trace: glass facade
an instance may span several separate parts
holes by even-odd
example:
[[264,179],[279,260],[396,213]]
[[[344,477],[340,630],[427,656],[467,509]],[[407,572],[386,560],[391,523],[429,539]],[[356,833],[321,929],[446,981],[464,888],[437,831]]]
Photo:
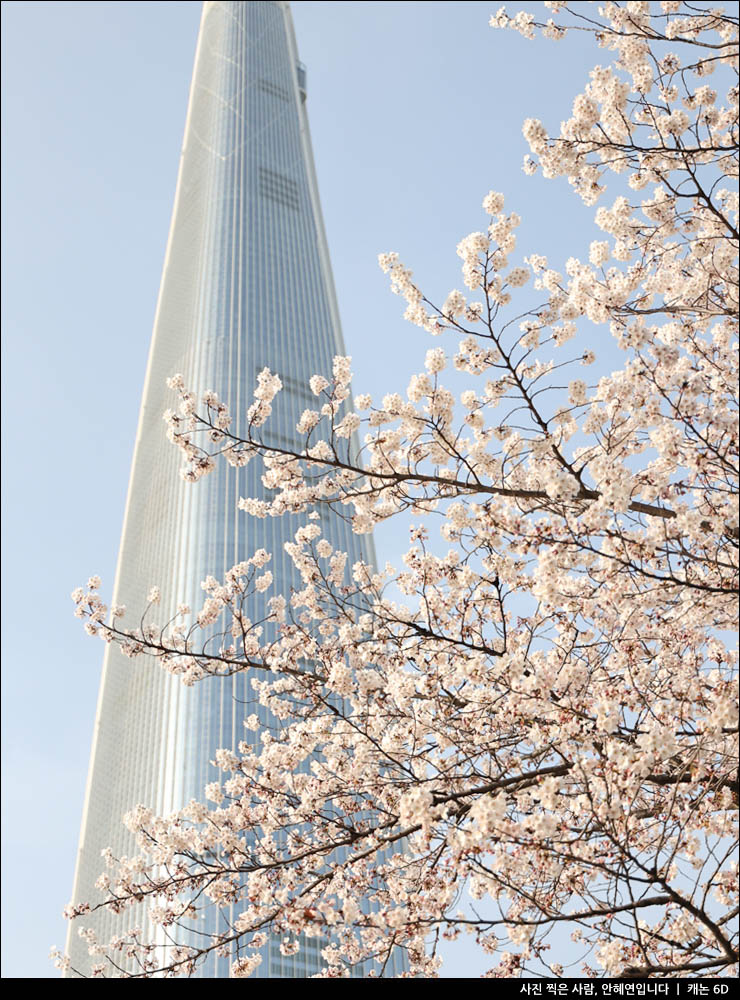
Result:
[[[259,461],[237,471],[222,462],[214,473],[192,486],[180,479],[180,452],[166,440],[162,412],[174,402],[164,381],[178,371],[194,391],[215,390],[238,420],[251,401],[257,373],[265,366],[281,376],[284,388],[275,401],[264,439],[278,445],[296,440],[299,415],[316,400],[307,385],[312,373],[331,374],[333,356],[344,352],[314,172],[306,112],[306,69],[298,60],[289,4],[277,2],[206,2],[203,9],[174,208],[152,340],[119,557],[113,602],[127,604],[127,620],[137,621],[150,586],[157,584],[163,593],[158,621],[166,621],[179,602],[197,609],[205,598],[199,583],[209,574],[221,579],[230,567],[262,547],[272,553],[273,593],[287,593],[300,583],[282,547],[302,521],[297,517],[257,520],[237,511],[238,497],[262,495]],[[127,855],[136,850],[121,823],[121,816],[139,802],[165,814],[202,795],[204,785],[220,776],[210,763],[218,747],[233,747],[248,735],[241,722],[248,713],[265,711],[254,704],[249,675],[207,680],[187,689],[151,661],[128,660],[112,645],[105,653],[73,899],[94,900],[104,846]],[[319,970],[321,942],[309,942],[298,956],[284,958],[273,940],[266,945],[257,978],[304,978]],[[323,534],[353,561],[373,558],[367,536],[358,539],[340,518],[322,513]],[[143,920],[141,912],[124,919],[105,915],[81,921],[96,928],[101,941]],[[93,961],[71,925],[68,949],[76,968],[87,971]],[[203,977],[228,978],[228,960],[212,958],[200,971]]]

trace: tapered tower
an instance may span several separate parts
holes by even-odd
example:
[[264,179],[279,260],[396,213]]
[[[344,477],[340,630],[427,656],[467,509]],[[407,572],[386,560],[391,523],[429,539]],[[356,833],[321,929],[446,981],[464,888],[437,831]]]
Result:
[[[126,621],[139,619],[152,584],[163,591],[158,621],[166,621],[180,602],[198,608],[204,599],[200,584],[209,573],[217,577],[261,547],[273,554],[274,593],[287,593],[297,581],[282,547],[298,526],[298,518],[257,520],[237,511],[238,497],[261,495],[259,461],[239,471],[225,465],[195,485],[179,477],[180,454],[166,439],[162,413],[173,402],[165,379],[178,371],[195,391],[214,389],[236,415],[246,413],[258,373],[266,365],[284,381],[269,425],[273,443],[294,441],[300,412],[314,402],[307,383],[313,373],[331,373],[332,357],[344,351],[315,178],[306,111],[306,73],[298,58],[289,4],[282,2],[205,2],[202,13],[175,202],[151,344],[118,563],[114,602],[127,605]],[[248,675],[206,680],[187,689],[151,661],[127,659],[111,644],[104,660],[74,890],[74,901],[100,898],[94,884],[102,869],[101,848],[130,855],[135,850],[122,825],[121,816],[139,802],[165,814],[202,795],[205,784],[219,776],[210,763],[218,747],[233,747],[245,737],[244,716],[257,711]],[[267,943],[257,976],[302,978],[319,968],[318,944],[289,959],[281,956],[276,942]],[[322,514],[323,535],[354,560],[372,558],[367,541],[356,538],[339,518]],[[89,971],[93,962],[72,923],[68,948],[76,968]],[[126,928],[120,918],[106,915],[84,921],[97,926],[102,941]],[[212,958],[202,969],[203,977],[227,978],[228,960]]]

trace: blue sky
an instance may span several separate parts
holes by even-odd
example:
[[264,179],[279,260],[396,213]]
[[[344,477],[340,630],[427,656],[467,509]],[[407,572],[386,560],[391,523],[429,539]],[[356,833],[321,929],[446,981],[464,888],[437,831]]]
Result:
[[[102,645],[86,636],[73,614],[69,592],[96,572],[112,583],[155,303],[172,205],[200,8],[199,2],[67,3],[3,3],[4,253],[3,276],[3,520],[4,978],[54,978],[47,948],[65,940],[61,910],[70,895],[102,656]],[[554,263],[585,254],[593,232],[591,215],[561,182],[524,177],[522,119],[537,116],[556,129],[599,56],[584,38],[532,43],[486,26],[496,3],[373,3],[299,2],[292,4],[299,49],[308,70],[309,113],[321,195],[348,354],[352,354],[356,392],[404,391],[410,373],[421,370],[430,338],[401,320],[402,306],[377,266],[377,253],[395,249],[435,300],[460,284],[455,245],[468,232],[484,227],[481,199],[492,188],[507,194],[507,208],[520,213],[519,254],[546,253]],[[405,550],[405,530],[390,525],[375,538],[381,563]],[[452,953],[446,976],[473,977],[485,968],[464,948]],[[510,7],[542,10],[531,2]]]

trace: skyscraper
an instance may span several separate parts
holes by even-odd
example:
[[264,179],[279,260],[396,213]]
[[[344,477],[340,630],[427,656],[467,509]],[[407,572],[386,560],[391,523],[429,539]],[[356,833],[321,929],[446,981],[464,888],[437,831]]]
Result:
[[[261,495],[259,462],[239,470],[224,465],[198,484],[186,484],[179,475],[180,454],[166,439],[162,413],[173,402],[165,379],[178,371],[194,391],[215,390],[237,416],[247,410],[258,374],[265,366],[280,374],[284,387],[276,401],[270,427],[272,444],[294,442],[299,414],[314,400],[307,383],[313,373],[331,373],[332,357],[344,351],[317,191],[306,113],[306,72],[299,61],[288,2],[206,2],[203,8],[174,208],[154,326],[128,495],[113,601],[127,605],[127,620],[139,620],[150,585],[161,587],[163,622],[181,601],[197,609],[203,601],[201,582],[209,573],[220,579],[230,567],[262,547],[273,554],[274,593],[288,593],[297,580],[283,547],[300,522],[295,517],[257,521],[237,511],[238,497]],[[75,901],[100,898],[93,885],[102,868],[101,848],[129,854],[134,850],[120,817],[139,802],[165,814],[202,795],[205,784],[219,776],[210,763],[218,747],[233,747],[246,735],[241,721],[251,712],[258,712],[247,674],[207,680],[186,689],[153,661],[129,660],[112,644],[106,654],[100,690],[74,890]],[[296,957],[284,958],[273,940],[265,946],[257,976],[302,978],[319,969],[320,957],[315,940]],[[338,517],[322,514],[323,535],[353,560],[372,558],[367,540],[358,539]],[[92,962],[72,923],[68,951],[77,970],[89,970]],[[106,914],[84,921],[97,927],[101,941],[125,929],[121,918]],[[210,958],[199,974],[226,979],[229,960]]]

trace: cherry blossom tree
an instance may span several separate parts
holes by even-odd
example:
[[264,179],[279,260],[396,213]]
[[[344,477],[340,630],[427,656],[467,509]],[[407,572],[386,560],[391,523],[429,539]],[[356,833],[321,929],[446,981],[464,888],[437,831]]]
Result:
[[[498,11],[491,25],[559,41],[569,30],[590,33],[610,64],[596,66],[557,135],[532,118],[524,123],[526,172],[566,178],[594,214],[599,233],[585,261],[569,256],[557,271],[537,252],[515,260],[517,217],[494,191],[483,200],[485,223],[459,243],[463,286],[438,304],[424,294],[395,253],[379,258],[408,320],[440,339],[403,393],[351,399],[349,357],[310,379],[317,407],[302,413],[297,451],[270,445],[270,407],[282,384],[278,372],[262,371],[247,415],[231,414],[213,392],[198,399],[177,375],[170,380],[180,408],[166,414],[171,440],[184,451],[184,478],[195,481],[223,462],[262,461],[265,494],[240,501],[246,517],[306,516],[287,550],[304,584],[292,594],[270,596],[269,555],[261,550],[216,581],[193,619],[125,628],[122,609],[103,605],[96,577],[72,596],[89,630],[134,656],[152,655],[187,684],[249,669],[255,693],[280,724],[256,742],[218,752],[223,780],[175,815],[159,817],[141,805],[125,819],[141,847],[137,859],[108,859],[103,906],[117,912],[145,901],[158,932],[90,942],[101,977],[189,975],[211,951],[233,956],[232,976],[250,976],[268,934],[292,954],[306,935],[322,938],[326,977],[341,977],[363,960],[381,977],[394,947],[406,954],[407,976],[436,977],[442,940],[470,933],[491,960],[487,976],[722,976],[735,971],[737,952],[737,686],[728,637],[736,618],[738,528],[735,318],[737,307],[737,19],[705,4],[627,2],[597,5],[546,3],[555,21]],[[320,506],[337,511],[360,534],[405,511],[415,522],[401,570],[348,562],[321,534]],[[229,932],[193,944],[186,931],[198,911],[228,903],[240,911]],[[621,370],[606,374],[591,349],[594,328],[624,354]],[[548,943],[560,925],[572,937],[574,964],[565,971]],[[271,639],[246,614],[255,594],[261,594]],[[90,904],[69,912],[83,924]]]

